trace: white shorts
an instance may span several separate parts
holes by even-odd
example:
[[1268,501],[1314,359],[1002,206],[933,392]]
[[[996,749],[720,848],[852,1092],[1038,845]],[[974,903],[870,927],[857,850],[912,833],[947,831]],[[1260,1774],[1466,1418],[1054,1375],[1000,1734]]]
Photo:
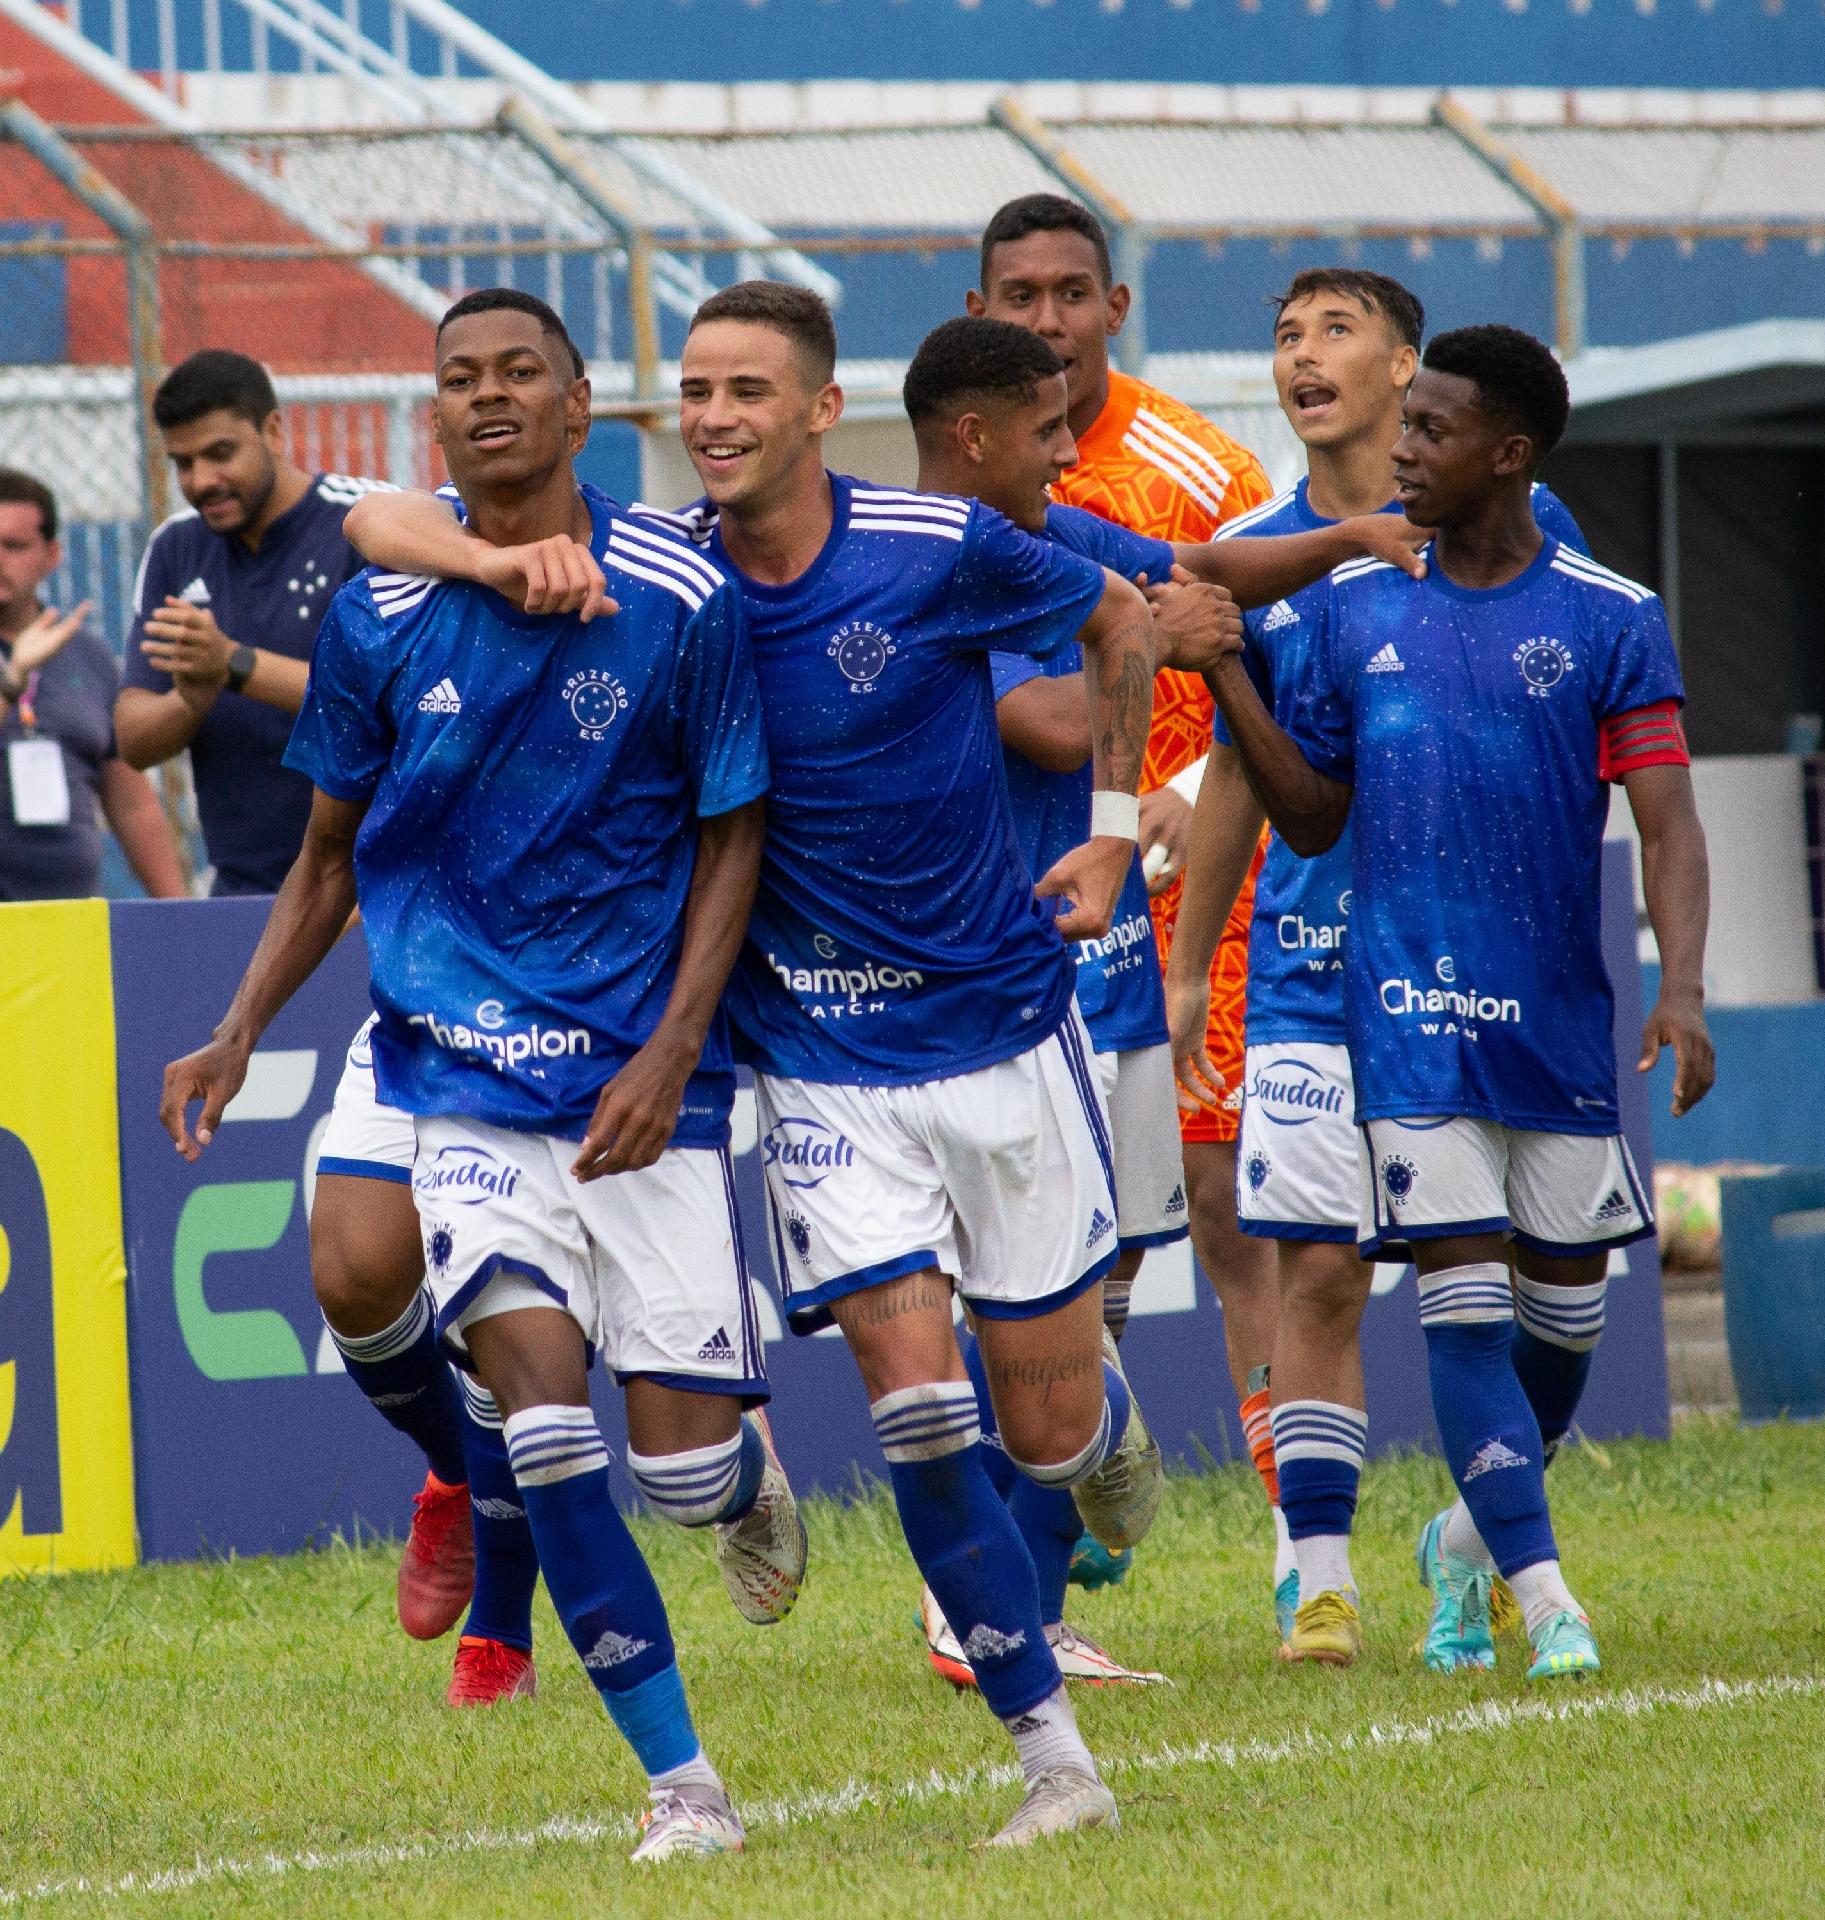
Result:
[[794,1332],[811,1333],[831,1323],[830,1303],[871,1286],[934,1267],[956,1277],[963,1299],[984,1318],[1023,1318],[1055,1310],[1100,1280],[1118,1254],[1107,1114],[1082,1021],[1074,1007],[1056,1032],[1028,1051],[984,1069],[910,1086],[831,1085],[760,1072],[755,1075],[761,1152],[787,1315]]
[[1478,1118],[1458,1116],[1432,1119],[1377,1119],[1366,1124],[1368,1151],[1362,1184],[1361,1253],[1366,1260],[1418,1239],[1493,1232],[1511,1233],[1519,1245],[1553,1256],[1575,1256],[1620,1246],[1652,1234],[1655,1223],[1626,1142],[1621,1136],[1588,1136],[1512,1129]]
[[760,1329],[743,1249],[727,1150],[671,1147],[652,1166],[581,1184],[569,1172],[577,1143],[499,1128],[469,1118],[420,1118],[413,1186],[439,1333],[458,1363],[468,1363],[463,1331],[472,1322],[525,1306],[561,1307],[577,1321],[590,1348],[623,1384],[634,1375],[690,1390],[739,1395],[750,1405],[768,1398]]
[[1111,1129],[1119,1247],[1124,1251],[1168,1244],[1186,1237],[1189,1231],[1180,1134],[1170,1045],[1093,1055],[1108,1112]]
[[1356,1242],[1363,1185],[1363,1142],[1354,1119],[1353,1077],[1347,1047],[1334,1043],[1286,1042],[1247,1047],[1242,1118],[1237,1159],[1238,1222],[1245,1233],[1277,1241]]
[[378,1100],[369,1039],[378,1016],[370,1015],[351,1041],[320,1148],[316,1173],[378,1179],[406,1184],[411,1181],[416,1143],[414,1116]]

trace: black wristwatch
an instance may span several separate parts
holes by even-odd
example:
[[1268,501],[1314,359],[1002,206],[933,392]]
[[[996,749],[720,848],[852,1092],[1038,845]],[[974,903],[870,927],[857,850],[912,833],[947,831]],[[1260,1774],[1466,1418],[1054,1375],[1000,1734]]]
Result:
[[254,648],[245,644],[236,644],[231,652],[227,669],[226,686],[227,690],[240,693],[257,665],[257,654]]

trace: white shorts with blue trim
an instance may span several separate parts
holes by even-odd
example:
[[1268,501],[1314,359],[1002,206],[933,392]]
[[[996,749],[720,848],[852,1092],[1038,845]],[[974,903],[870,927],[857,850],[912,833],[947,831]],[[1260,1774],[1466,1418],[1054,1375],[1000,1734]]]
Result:
[[1336,1043],[1285,1042],[1248,1046],[1245,1057],[1244,1096],[1237,1156],[1237,1207],[1242,1231],[1271,1240],[1353,1243],[1357,1240],[1363,1184],[1363,1142],[1354,1118],[1354,1087],[1347,1047]]
[[370,1178],[406,1184],[411,1179],[416,1143],[414,1116],[378,1100],[369,1039],[378,1016],[370,1015],[351,1041],[320,1148],[316,1173]]
[[1629,1244],[1654,1232],[1653,1215],[1625,1140],[1620,1135],[1592,1136],[1512,1129],[1479,1117],[1456,1116],[1439,1118],[1375,1119],[1363,1128],[1369,1146],[1362,1185],[1361,1251],[1364,1258],[1381,1257],[1416,1240],[1492,1232],[1510,1233],[1519,1245],[1552,1256],[1573,1257]]
[[420,1118],[413,1186],[439,1334],[459,1364],[467,1361],[463,1330],[474,1321],[529,1305],[562,1308],[577,1322],[591,1351],[624,1383],[635,1375],[687,1390],[736,1395],[755,1405],[768,1398],[760,1328],[737,1215],[727,1150],[670,1147],[652,1166],[581,1183],[570,1173],[576,1142],[504,1129],[463,1117]]
[[1189,1231],[1182,1148],[1170,1045],[1093,1055],[1108,1112],[1112,1139],[1119,1247],[1124,1250],[1168,1244],[1187,1237]]
[[1028,1051],[977,1071],[912,1085],[866,1086],[820,1083],[760,1072],[755,1075],[761,1152],[787,1315],[794,1332],[809,1333],[831,1323],[830,1303],[866,1288],[932,1268],[952,1275],[964,1300],[983,1318],[1023,1318],[1055,1310],[1098,1282],[1115,1260],[1118,1246],[1107,1110],[1083,1023],[1074,1006],[1056,1031]]

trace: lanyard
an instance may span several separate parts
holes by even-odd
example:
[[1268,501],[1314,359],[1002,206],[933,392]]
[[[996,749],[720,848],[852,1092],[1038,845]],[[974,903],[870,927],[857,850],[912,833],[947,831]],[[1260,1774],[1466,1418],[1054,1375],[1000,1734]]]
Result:
[[34,669],[30,674],[17,704],[17,713],[23,727],[28,735],[35,733],[36,727],[35,701],[41,678],[41,670]]

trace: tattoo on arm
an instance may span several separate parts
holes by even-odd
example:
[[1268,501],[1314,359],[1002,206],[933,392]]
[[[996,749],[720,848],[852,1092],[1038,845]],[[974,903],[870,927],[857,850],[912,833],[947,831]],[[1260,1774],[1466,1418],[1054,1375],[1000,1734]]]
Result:
[[1100,649],[1105,664],[1100,679],[1106,703],[1104,730],[1098,742],[1097,785],[1125,792],[1134,792],[1140,777],[1152,715],[1151,637],[1144,623],[1134,622],[1120,627]]

